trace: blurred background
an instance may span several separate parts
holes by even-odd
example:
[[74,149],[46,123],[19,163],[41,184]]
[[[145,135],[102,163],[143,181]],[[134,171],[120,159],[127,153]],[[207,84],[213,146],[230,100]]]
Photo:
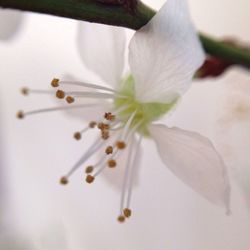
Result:
[[[17,110],[47,107],[55,104],[54,99],[47,96],[38,96],[22,97],[19,92],[20,87],[25,86],[46,89],[52,78],[70,74],[78,79],[91,81],[94,77],[82,64],[76,44],[77,26],[78,22],[73,20],[24,12],[22,17],[14,17],[13,28],[21,24],[15,36],[7,35],[0,42],[0,178],[0,250],[125,250],[246,250],[250,250],[250,159],[249,155],[250,143],[250,72],[235,66],[220,78],[195,81],[190,91],[186,94],[177,110],[165,123],[201,133],[211,138],[223,156],[229,169],[232,187],[232,216],[226,216],[223,210],[209,203],[183,184],[169,172],[159,159],[153,144],[149,140],[143,143],[143,156],[138,187],[135,188],[132,203],[134,216],[124,224],[117,223],[116,218],[119,205],[120,192],[100,178],[94,185],[88,186],[83,181],[83,175],[80,170],[72,179],[71,184],[64,188],[58,184],[58,180],[74,163],[88,146],[88,140],[77,142],[72,139],[72,133],[83,126],[83,120],[74,118],[63,113],[53,113],[30,117],[22,121],[17,120],[15,116]],[[210,0],[189,0],[191,14],[195,24],[199,30],[220,38],[234,37],[250,44],[249,14],[250,2],[246,0]],[[147,0],[143,1],[158,10],[163,3],[163,0]],[[0,27],[3,23],[6,12],[0,11]]]

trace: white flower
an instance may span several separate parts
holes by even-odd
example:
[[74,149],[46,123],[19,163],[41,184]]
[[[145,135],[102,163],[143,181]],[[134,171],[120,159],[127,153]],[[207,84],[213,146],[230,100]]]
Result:
[[0,39],[2,40],[6,40],[12,38],[13,36],[17,31],[20,26],[22,20],[22,16],[21,12],[10,10],[0,10]]
[[[99,85],[73,81],[61,81],[55,78],[52,82],[52,87],[62,87],[56,91],[56,96],[61,99],[65,99],[71,106],[62,106],[54,108],[17,113],[19,118],[35,113],[66,109],[70,110],[79,109],[81,118],[91,118],[89,125],[81,131],[75,133],[74,137],[79,140],[89,129],[97,127],[100,131],[100,135],[71,169],[61,180],[61,184],[67,184],[70,176],[96,153],[103,153],[97,163],[86,167],[86,181],[91,184],[95,179],[107,166],[123,170],[122,190],[120,212],[118,220],[122,222],[131,215],[130,203],[132,192],[132,187],[138,167],[139,149],[143,138],[148,137],[155,141],[161,159],[175,175],[201,195],[215,204],[225,206],[229,211],[229,196],[230,192],[227,174],[223,161],[208,139],[196,133],[187,131],[177,128],[169,128],[162,124],[155,124],[160,118],[171,110],[180,98],[190,87],[193,75],[203,62],[204,54],[189,16],[186,2],[182,0],[168,0],[165,4],[146,26],[135,33],[129,45],[129,62],[131,74],[121,77],[124,69],[125,33],[123,29],[106,26],[83,23],[79,37],[80,53],[86,67],[96,73],[109,87]],[[23,93],[42,93],[38,90],[23,89]],[[118,174],[114,179],[120,179]],[[45,93],[51,92],[41,91]]]

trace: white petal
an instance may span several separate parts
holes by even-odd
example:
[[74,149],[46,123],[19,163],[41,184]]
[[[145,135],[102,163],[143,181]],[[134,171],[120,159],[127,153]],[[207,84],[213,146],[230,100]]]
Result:
[[125,34],[125,30],[122,28],[114,27],[100,24],[96,24],[83,22],[79,25],[78,36],[78,42],[79,52],[82,59],[86,67],[97,74],[104,82],[113,86],[115,88],[121,79],[122,74],[124,67],[124,56],[126,39]]
[[204,59],[204,53],[202,49],[195,30],[189,16],[187,4],[185,0],[168,0],[164,5],[148,24],[136,32],[130,43],[130,48],[129,61],[132,73],[135,78],[136,84],[136,91],[137,99],[144,102],[150,102],[154,101],[161,102],[169,102],[178,95],[182,95],[189,87],[194,73],[201,65]]
[[17,11],[9,10],[0,10],[0,39],[6,40],[12,38],[18,29],[20,25],[22,20],[22,16],[21,12]]
[[206,138],[196,133],[187,131],[177,128],[168,128],[164,125],[151,125],[149,129],[151,134],[157,145],[158,151],[162,160],[170,170],[186,184],[188,185],[205,198],[218,205],[225,206],[228,212],[229,211],[230,189],[226,168],[221,158],[210,141]]

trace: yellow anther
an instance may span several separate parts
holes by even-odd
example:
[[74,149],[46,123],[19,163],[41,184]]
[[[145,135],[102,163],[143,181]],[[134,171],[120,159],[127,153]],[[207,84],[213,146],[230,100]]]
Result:
[[68,184],[68,178],[64,176],[60,179],[60,184],[64,185]]
[[67,103],[71,104],[72,103],[76,100],[71,96],[67,96],[66,99]]
[[94,181],[94,180],[96,178],[91,175],[87,175],[86,180],[86,182],[90,184]]
[[86,166],[85,173],[87,174],[92,173],[94,169],[94,167],[92,166],[88,166],[87,168]]
[[21,93],[24,95],[28,95],[29,93],[29,89],[25,87],[21,88]]
[[91,128],[95,128],[97,124],[95,121],[91,121],[89,124],[90,129]]
[[60,99],[64,99],[65,97],[65,92],[61,90],[57,90],[56,93],[56,97]]
[[80,140],[81,138],[81,133],[80,132],[76,132],[74,133],[74,137],[76,140]]
[[113,153],[113,147],[112,146],[108,146],[105,151],[106,154],[108,155]]
[[54,87],[58,87],[59,85],[59,79],[55,78],[51,81],[51,86]]
[[127,218],[129,218],[131,216],[132,212],[129,208],[125,208],[123,211],[124,216]]
[[104,114],[104,117],[106,120],[113,121],[115,120],[115,115],[114,115],[110,112],[108,112]]
[[18,111],[16,115],[18,119],[23,119],[24,117],[24,112],[22,111]]
[[118,216],[117,220],[121,223],[123,223],[125,221],[125,217],[123,215],[119,215],[121,216]]
[[117,164],[115,160],[114,159],[110,159],[107,161],[108,167],[112,168],[116,167]]
[[126,146],[125,142],[121,141],[117,141],[116,144],[117,148],[120,149],[124,149]]

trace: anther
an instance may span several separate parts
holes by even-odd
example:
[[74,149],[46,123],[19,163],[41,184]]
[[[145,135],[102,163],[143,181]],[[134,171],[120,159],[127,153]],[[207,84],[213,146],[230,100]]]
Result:
[[66,98],[65,97],[65,92],[61,90],[57,90],[56,93],[56,97],[60,99]]
[[66,99],[67,103],[71,104],[72,103],[76,100],[71,96],[67,96]]
[[60,179],[60,183],[63,185],[69,184],[68,183],[68,178],[64,176]]
[[91,128],[95,128],[97,124],[95,121],[91,121],[89,124],[90,129]]
[[74,137],[76,140],[80,140],[81,138],[81,133],[80,132],[76,132],[74,133]]
[[87,168],[86,166],[85,173],[88,174],[89,174],[93,172],[94,168],[93,166],[88,166]]
[[124,149],[126,146],[125,142],[121,141],[117,141],[116,144],[117,148],[120,149]]
[[58,87],[59,85],[59,79],[55,78],[51,81],[51,86],[54,87]]
[[100,130],[108,130],[110,128],[109,124],[107,124],[100,122],[102,123],[98,123],[98,125],[97,125]]
[[107,161],[108,167],[112,168],[116,167],[117,164],[115,160],[114,159],[110,159]]
[[121,223],[123,223],[125,221],[125,217],[123,215],[119,215],[121,216],[118,216],[117,220]]
[[25,87],[21,88],[21,93],[24,95],[28,95],[29,93],[29,89]]
[[94,181],[94,180],[96,178],[91,175],[87,175],[86,180],[86,182],[90,184]]
[[104,118],[109,121],[114,121],[115,119],[115,115],[114,115],[110,112],[108,112],[104,114]]
[[113,153],[113,147],[112,146],[108,146],[105,151],[106,154],[108,155]]
[[22,111],[18,111],[16,115],[18,119],[23,119],[24,117],[24,112]]
[[131,216],[132,212],[129,208],[125,208],[123,211],[124,216],[127,218],[129,218]]
[[109,132],[107,130],[103,130],[102,129],[101,134],[102,139],[107,140],[109,137]]

